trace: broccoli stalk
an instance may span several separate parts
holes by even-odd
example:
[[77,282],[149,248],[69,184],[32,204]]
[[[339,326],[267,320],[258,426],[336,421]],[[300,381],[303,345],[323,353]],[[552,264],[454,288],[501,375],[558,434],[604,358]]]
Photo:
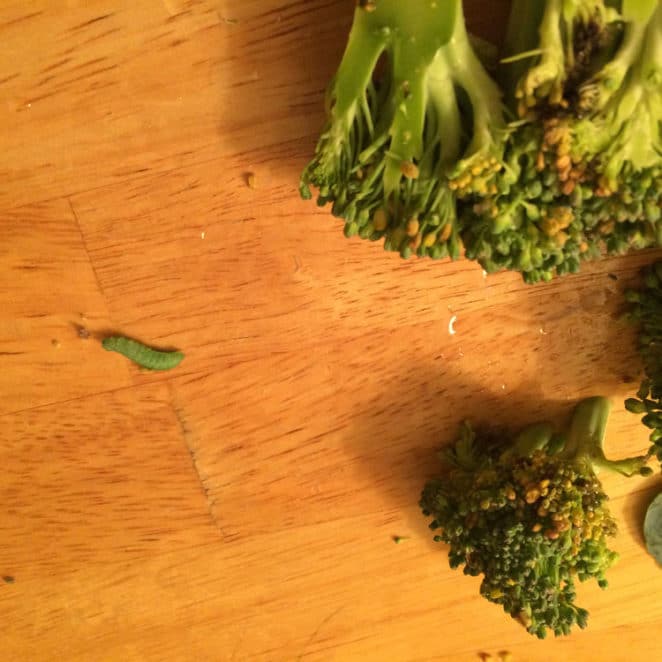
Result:
[[551,103],[559,104],[562,98],[565,75],[565,50],[563,46],[563,38],[561,30],[562,6],[562,0],[553,0],[547,4],[540,26],[540,62],[529,70],[518,86],[516,97],[523,100],[519,108],[519,115],[523,116],[527,113],[528,109],[536,104],[538,96],[543,95],[550,98]]
[[[591,78],[583,83],[581,87],[580,106],[583,110],[598,110],[603,109],[607,102],[620,87],[623,83],[629,70],[634,65],[642,47],[649,22],[658,4],[658,0],[626,0],[622,3],[621,14],[624,25],[622,41],[616,54]],[[650,58],[648,64],[654,66],[656,61]],[[659,67],[659,58],[657,62]]]
[[607,424],[611,406],[609,400],[603,397],[594,397],[582,401],[576,407],[565,444],[559,454],[560,459],[586,464],[587,471],[591,470],[596,474],[601,470],[609,470],[628,477],[636,475],[649,475],[650,471],[646,465],[648,456],[640,456],[616,460],[611,460],[606,458],[603,447]]
[[531,109],[540,105],[567,106],[566,85],[581,76],[591,55],[601,47],[607,26],[619,18],[618,12],[605,4],[604,0],[515,0],[511,12],[511,22],[508,35],[518,40],[517,32],[530,33],[532,12],[536,11],[540,18],[538,26],[539,41],[536,49],[523,54],[519,52],[513,53],[516,59],[523,56],[535,57],[536,61],[526,71],[517,84],[515,95],[519,101],[517,113],[524,118]]
[[662,236],[659,221],[662,216],[662,76],[662,4],[649,0],[625,3],[631,21],[624,24],[624,39],[610,62],[582,88],[583,118],[566,123],[570,143],[571,175],[583,192],[584,224],[590,236],[602,238],[608,251],[619,253],[631,247],[642,248],[662,243]]
[[303,198],[311,198],[311,185],[319,188],[318,204],[333,203],[332,212],[345,220],[345,234],[373,240],[385,239],[385,248],[399,251],[405,258],[413,253],[434,257],[459,256],[461,247],[454,189],[484,188],[498,167],[505,135],[499,88],[489,77],[472,48],[466,29],[460,0],[430,1],[377,0],[358,4],[344,57],[327,93],[328,117],[313,158],[302,174],[300,189]]
[[550,629],[556,635],[568,634],[573,626],[586,627],[588,612],[575,604],[575,580],[595,579],[603,589],[608,584],[604,573],[617,560],[617,554],[608,547],[608,539],[616,533],[616,524],[607,507],[607,498],[597,477],[598,470],[607,469],[628,476],[650,474],[646,456],[614,461],[606,459],[603,446],[610,404],[606,398],[594,397],[582,401],[576,406],[567,435],[556,435],[549,424],[535,424],[509,440],[493,434],[476,435],[466,423],[457,442],[445,455],[453,467],[444,476],[428,482],[423,490],[420,504],[425,515],[433,518],[430,528],[438,531],[434,540],[449,544],[449,561],[452,568],[463,566],[464,573],[472,576],[483,575],[480,591],[485,598],[502,606],[505,611],[524,625],[529,633],[544,638]]

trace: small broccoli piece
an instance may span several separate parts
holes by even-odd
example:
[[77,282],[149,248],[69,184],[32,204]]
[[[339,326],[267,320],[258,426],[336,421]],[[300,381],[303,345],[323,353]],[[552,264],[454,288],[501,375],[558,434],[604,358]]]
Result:
[[649,266],[644,271],[643,284],[640,289],[627,291],[625,295],[627,301],[631,304],[628,314],[629,319],[638,325],[638,350],[643,362],[645,377],[642,381],[636,396],[626,400],[625,408],[636,414],[643,414],[642,423],[651,430],[650,435],[651,446],[650,451],[662,464],[662,260]]
[[499,165],[505,136],[500,90],[487,73],[470,44],[460,0],[428,1],[375,0],[358,4],[345,53],[327,94],[328,117],[313,158],[302,174],[300,189],[303,198],[311,198],[311,186],[318,188],[318,204],[332,203],[332,212],[345,220],[345,234],[372,240],[384,239],[385,248],[398,251],[404,256],[458,257],[462,248],[454,188],[486,190]]
[[609,469],[627,476],[649,474],[645,456],[613,461],[605,457],[603,445],[610,404],[605,397],[592,397],[577,404],[567,434],[555,435],[550,424],[530,426],[513,439],[492,434],[477,434],[465,423],[456,444],[444,454],[452,469],[444,476],[428,482],[423,490],[420,504],[424,514],[433,518],[430,527],[436,531],[435,540],[449,545],[449,563],[452,568],[463,567],[464,574],[483,577],[480,592],[487,600],[502,605],[505,612],[522,623],[529,633],[544,638],[550,630],[556,635],[568,634],[573,626],[586,627],[588,612],[575,604],[575,582],[595,579],[602,588],[607,587],[606,570],[617,560],[617,554],[608,547],[608,540],[616,533],[616,523],[607,506],[607,497],[596,474],[600,469]]

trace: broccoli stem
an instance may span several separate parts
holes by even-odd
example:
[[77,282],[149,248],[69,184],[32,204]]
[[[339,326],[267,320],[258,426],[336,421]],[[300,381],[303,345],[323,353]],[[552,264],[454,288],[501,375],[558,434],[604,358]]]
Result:
[[517,435],[514,441],[513,449],[517,455],[525,457],[530,455],[536,450],[544,449],[551,440],[554,433],[553,427],[550,423],[544,422],[542,423],[534,424],[527,427]]
[[[450,166],[456,161],[460,154],[461,147],[460,140],[462,134],[461,117],[451,76],[446,67],[435,65],[430,73],[428,84],[430,103],[434,110],[431,116],[436,118],[436,140],[428,142],[431,147],[421,165],[421,169],[431,170],[426,162],[434,163],[436,146],[439,145],[439,165],[443,168]],[[436,58],[442,57],[440,52]]]
[[[565,106],[568,100],[564,98],[566,82],[582,72],[584,57],[577,58],[575,39],[576,27],[591,27],[590,44],[597,49],[600,45],[600,35],[607,24],[618,19],[619,13],[602,0],[535,0],[515,5],[513,12],[520,12],[524,15],[521,19],[514,18],[509,30],[509,51],[524,40],[515,33],[517,29],[527,31],[527,27],[523,22],[527,18],[531,21],[528,30],[537,24],[539,39],[536,48],[529,46],[529,51],[519,52],[523,58],[529,55],[538,56],[537,62],[525,72],[520,70],[522,74],[515,92],[515,97],[518,101],[518,115],[525,116],[543,100],[554,106],[558,105]],[[511,82],[515,72],[511,70],[507,82]],[[516,53],[505,61],[519,59]],[[592,96],[585,99],[587,104]],[[639,0],[646,3],[651,0]]]
[[[630,68],[638,55],[645,30],[645,23],[636,22],[627,24],[622,42],[616,56],[608,63],[605,66],[601,72],[600,77],[606,89],[614,92],[618,90]],[[608,100],[608,96],[605,95],[604,103]]]
[[332,114],[340,118],[345,118],[349,126],[358,110],[359,100],[364,98],[376,64],[387,43],[388,37],[387,33],[365,28],[362,22],[358,22],[353,25],[350,33],[347,46],[331,89]]
[[515,109],[512,105],[515,99],[517,84],[529,65],[529,58],[539,55],[537,33],[532,27],[540,25],[545,7],[545,0],[513,0],[509,17],[504,47],[504,52],[507,61],[500,66],[499,77],[506,92],[508,103]]
[[560,455],[564,459],[581,463],[585,462],[589,464],[596,473],[602,469],[610,470],[626,476],[647,473],[645,465],[648,458],[644,456],[615,460],[610,460],[606,458],[603,447],[607,424],[611,408],[610,400],[604,397],[596,396],[582,401],[578,404],[573,415],[565,446]]
[[[622,15],[625,22],[623,39],[615,55],[600,71],[597,75],[582,86],[582,105],[585,110],[591,109],[600,110],[604,109],[612,98],[618,94],[628,73],[638,59],[645,66],[659,66],[659,60],[639,57],[644,47],[644,42],[649,22],[657,6],[657,0],[631,0],[623,4]],[[640,76],[634,75],[638,85],[646,80],[646,75]]]
[[[451,38],[453,31],[465,27],[460,0],[429,2],[425,0],[411,1],[404,3],[399,0],[381,0],[370,6],[358,6],[346,50],[335,79],[333,116],[344,120],[336,124],[337,130],[335,136],[339,142],[344,139],[353,123],[360,106],[356,99],[363,99],[377,61],[382,52],[386,52],[391,62],[393,76],[387,104],[387,116],[393,120],[390,126],[391,141],[384,172],[384,192],[386,200],[397,195],[407,164],[421,158],[428,92],[427,82],[430,63],[441,46]],[[382,117],[381,125],[389,124]]]
[[606,432],[606,428],[611,409],[611,403],[607,398],[598,396],[582,400],[575,409],[571,422],[564,449],[561,453],[561,457],[569,459],[587,459],[592,463],[595,455],[603,455],[602,449]]
[[655,11],[651,15],[643,48],[643,53],[639,61],[636,74],[639,81],[651,92],[657,92],[659,96],[662,83],[662,5],[658,2]]
[[535,97],[549,95],[552,103],[560,102],[562,94],[562,80],[565,69],[563,39],[561,31],[562,5],[564,0],[548,0],[545,4],[545,10],[539,26],[541,53],[540,62],[529,71],[517,96],[522,97],[526,105],[533,105]]
[[[468,80],[474,84],[470,96],[475,112],[475,123],[482,129],[492,114],[500,115],[500,105],[492,103],[487,109],[482,108],[481,101],[488,96],[480,89],[495,90],[497,101],[500,97],[497,88],[486,73],[472,49],[467,31],[461,2],[448,2],[447,24],[448,35],[442,48],[433,51],[425,45],[427,26],[420,35],[413,33],[408,42],[401,39],[395,41],[393,47],[394,86],[391,101],[395,116],[391,130],[392,138],[384,179],[385,194],[388,200],[389,195],[398,191],[402,177],[401,163],[420,159],[423,155],[423,137],[428,102],[432,102],[439,110],[438,135],[441,146],[441,164],[454,162],[457,158],[460,150],[461,123],[453,83],[458,81],[464,85]],[[491,135],[480,139],[489,145]],[[398,12],[406,4],[400,2]],[[417,43],[420,39],[424,40],[422,47]],[[421,4],[412,2],[406,6]]]
[[473,116],[473,134],[472,141],[467,150],[468,157],[494,144],[494,129],[495,121],[499,121],[502,116],[502,101],[501,92],[498,86],[487,73],[471,46],[470,39],[466,29],[463,15],[459,10],[456,19],[457,24],[449,41],[442,49],[440,53],[453,73],[453,79],[456,85],[463,88],[467,94],[471,103]]
[[391,141],[384,176],[384,192],[387,200],[400,189],[400,183],[403,175],[402,168],[403,162],[412,162],[422,156],[422,141],[427,99],[427,68],[414,49],[403,47],[399,43],[395,43],[393,49],[393,89],[389,106],[394,107],[394,117],[391,129]]
[[406,56],[412,69],[408,69],[406,64],[394,65],[407,75],[418,68],[422,73],[439,48],[449,39],[456,24],[456,15],[461,13],[461,0],[430,2],[426,0],[414,0],[404,3],[399,0],[380,0],[369,10],[365,7],[357,7],[347,46],[335,78],[333,89],[336,102],[337,114],[350,112],[358,99],[363,97],[380,54],[387,48],[395,59]]
[[401,0],[375,0],[372,4],[371,11],[359,5],[356,10],[355,20],[367,29],[395,28],[395,38],[409,39],[414,35],[419,41],[417,48],[429,60],[436,51],[451,37],[455,24],[456,15],[461,12],[461,0],[409,0],[405,3]]
[[620,130],[613,140],[611,132],[603,132],[602,141],[610,140],[603,145],[606,152],[606,157],[603,170],[612,190],[618,190],[618,178],[625,162],[630,161],[639,169],[654,167],[659,161],[659,119],[662,114],[662,14],[662,5],[658,5],[657,10],[650,19],[646,31],[642,30],[637,42],[635,63],[629,70],[630,76],[613,96],[613,104],[607,105],[607,123]]
[[625,21],[636,23],[645,24],[649,21],[660,0],[622,0],[620,12]]

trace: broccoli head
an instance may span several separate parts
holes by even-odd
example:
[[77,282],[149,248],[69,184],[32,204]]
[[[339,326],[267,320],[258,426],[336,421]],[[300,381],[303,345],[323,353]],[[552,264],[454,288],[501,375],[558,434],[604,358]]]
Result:
[[384,241],[384,247],[404,256],[457,257],[463,252],[489,272],[507,269],[520,271],[528,283],[578,271],[582,260],[662,244],[662,2],[650,0],[514,0],[500,78],[505,92],[492,80],[478,58],[466,29],[461,0],[359,0],[345,52],[327,93],[327,119],[313,157],[301,176],[300,191],[304,198],[312,197],[311,187],[317,188],[319,205],[332,204],[332,212],[345,221],[345,235]]
[[455,189],[489,191],[492,177],[499,169],[505,134],[500,90],[488,75],[470,44],[460,0],[431,1],[427,0],[359,0],[344,56],[327,92],[327,120],[313,158],[302,174],[300,189],[303,198],[311,198],[311,186],[318,188],[318,204],[332,203],[332,213],[345,220],[345,234],[372,240],[384,239],[385,248],[400,252],[403,257],[414,254],[436,258],[459,255],[462,248]]
[[590,79],[581,87],[581,117],[567,126],[570,137],[570,169],[581,188],[593,194],[585,209],[585,224],[607,236],[607,248],[613,252],[623,250],[633,244],[638,247],[659,243],[662,239],[658,222],[662,215],[662,4],[656,0],[633,0],[623,3],[624,18],[622,42],[612,58]]
[[451,467],[447,474],[426,484],[420,502],[424,514],[433,518],[430,528],[437,531],[435,540],[449,545],[449,561],[452,568],[463,566],[465,575],[483,576],[480,591],[483,597],[502,606],[509,615],[522,623],[529,633],[544,638],[550,630],[556,635],[568,634],[573,626],[586,627],[588,612],[575,604],[575,582],[595,579],[601,587],[607,587],[606,570],[617,560],[617,554],[609,548],[609,539],[616,533],[616,523],[607,506],[608,499],[597,476],[599,469],[609,469],[627,476],[649,474],[645,456],[613,461],[604,457],[603,444],[610,405],[606,398],[594,397],[581,401],[576,408],[566,434],[554,434],[552,426],[545,423],[530,426],[514,438],[491,434],[476,434],[467,423],[463,426],[458,441],[444,454]]
[[[620,13],[594,0],[515,2],[511,16],[509,52],[530,46],[531,25],[539,24],[539,47],[522,55],[541,54],[530,67],[522,70],[524,59],[506,60],[501,76],[516,86],[511,98],[523,119],[511,124],[502,168],[492,181],[495,194],[475,197],[465,214],[463,239],[467,256],[478,260],[486,270],[515,269],[521,271],[528,282],[551,279],[555,275],[578,271],[581,261],[598,257],[602,252],[617,253],[662,243],[662,160],[662,4],[654,0],[626,0],[620,4]],[[551,68],[550,59],[564,64]]]

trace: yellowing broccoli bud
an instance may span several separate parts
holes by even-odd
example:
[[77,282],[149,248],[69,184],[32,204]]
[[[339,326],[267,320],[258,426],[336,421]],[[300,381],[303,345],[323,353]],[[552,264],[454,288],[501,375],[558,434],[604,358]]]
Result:
[[380,231],[385,230],[388,224],[388,220],[386,212],[383,208],[379,208],[375,213],[372,220],[375,230]]
[[367,12],[371,12],[375,11],[377,7],[376,0],[357,0],[357,4],[359,7]]
[[419,230],[420,225],[418,219],[414,217],[409,220],[407,224],[406,230],[408,237],[415,237]]
[[450,238],[452,231],[452,227],[450,223],[448,223],[442,227],[439,233],[438,238],[440,242],[446,242]]
[[565,245],[569,238],[569,235],[563,231],[558,231],[554,236],[554,240],[557,246],[561,247],[565,246]]
[[540,495],[540,491],[536,487],[528,488],[525,495],[525,499],[526,503],[531,504],[535,503],[539,499]]
[[406,178],[411,179],[417,179],[420,173],[419,169],[417,165],[411,161],[402,161],[400,164],[400,171]]

